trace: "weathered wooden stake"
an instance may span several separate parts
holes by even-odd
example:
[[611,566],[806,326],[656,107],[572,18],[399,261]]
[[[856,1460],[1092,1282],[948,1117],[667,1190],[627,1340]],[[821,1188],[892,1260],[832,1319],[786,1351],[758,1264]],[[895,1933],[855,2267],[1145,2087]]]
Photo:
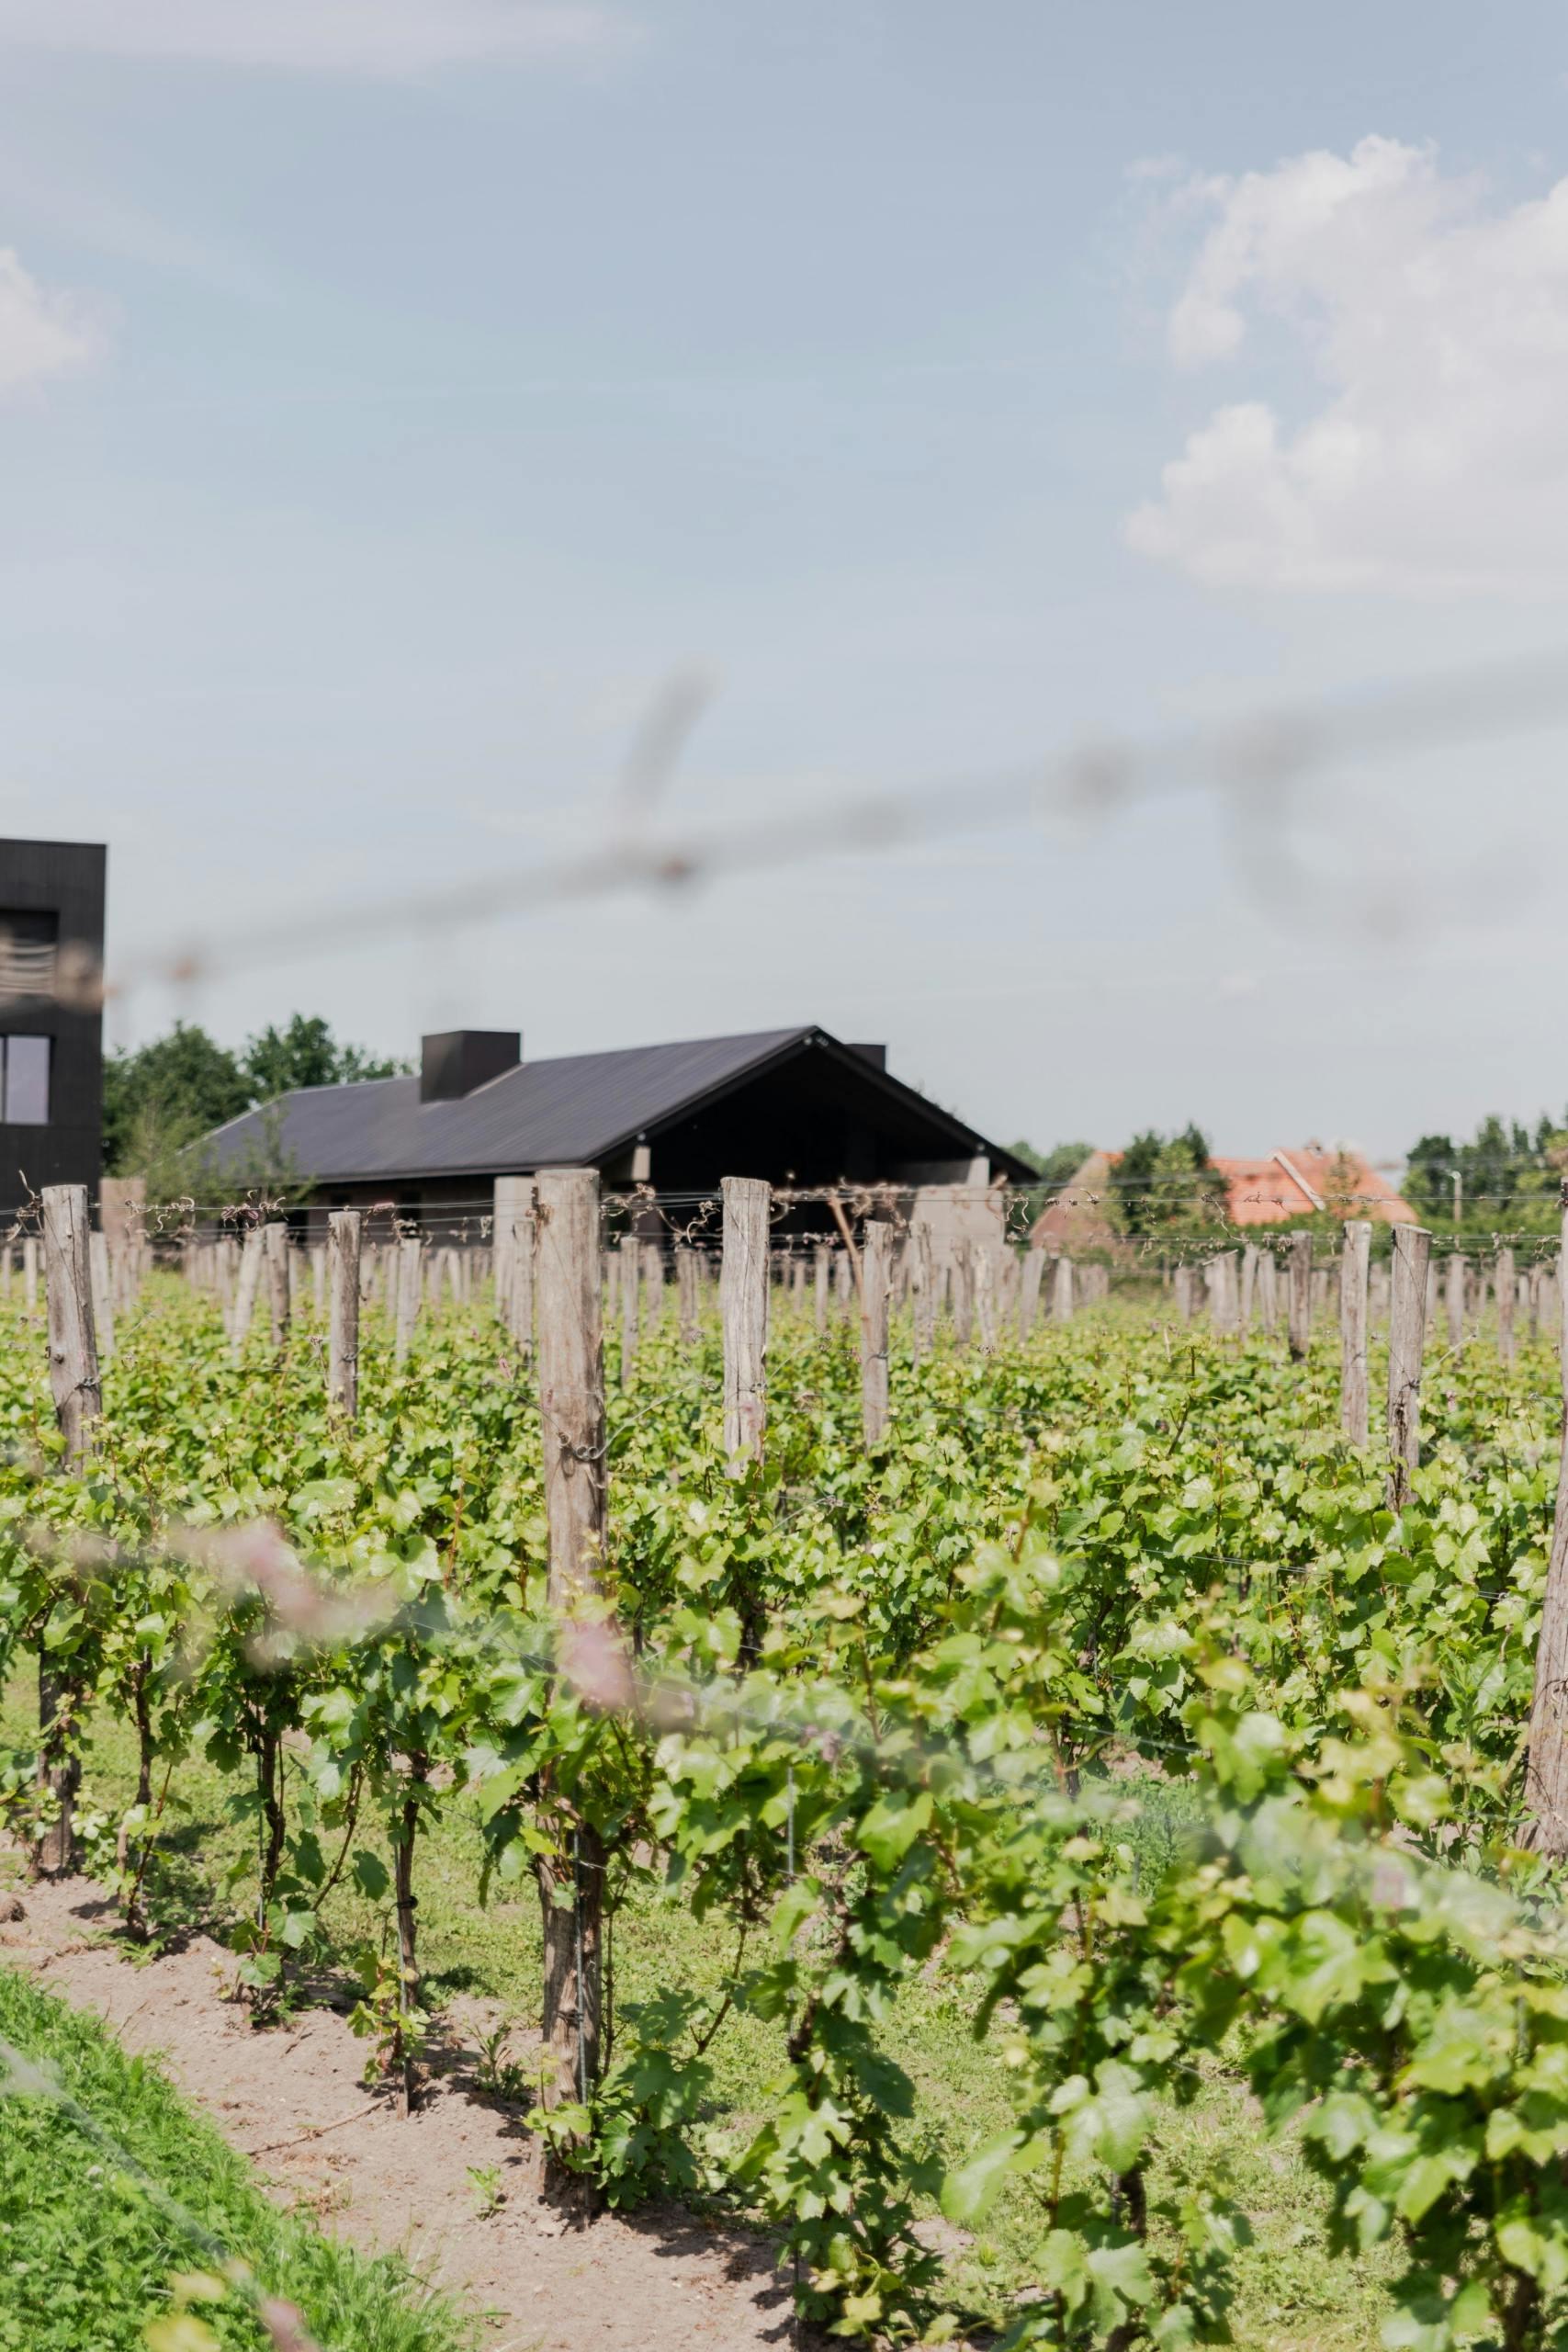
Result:
[[1214,1329],[1223,1335],[1235,1336],[1240,1329],[1240,1312],[1236,1251],[1232,1249],[1216,1252],[1213,1260],[1213,1317]]
[[[1553,1529],[1536,1654],[1526,1783],[1526,1807],[1533,1824],[1529,1842],[1550,1857],[1568,1854],[1568,1284],[1559,1283],[1559,1346],[1563,1419]],[[1568,1262],[1568,1179],[1561,1186],[1562,1257],[1558,1265]]]
[[1393,1229],[1393,1245],[1388,1408],[1388,1437],[1391,1458],[1388,1495],[1390,1509],[1400,1510],[1410,1493],[1410,1474],[1418,1464],[1420,1437],[1419,1398],[1427,1311],[1427,1282],[1432,1238],[1429,1230],[1402,1225]]
[[[548,1542],[547,1599],[558,1617],[570,1618],[602,1606],[607,1472],[601,1298],[598,1175],[591,1169],[543,1169],[536,1178],[536,1306],[538,1396],[544,1450]],[[536,1864],[544,1943],[542,2034],[556,2068],[543,2088],[547,2107],[589,2101],[598,2082],[602,2035],[604,1844],[594,1825],[579,1817],[568,1831],[566,1851],[539,1856]],[[547,2157],[546,2183],[558,2192],[574,2193],[571,2175]]]
[[927,1361],[934,1349],[937,1323],[937,1292],[931,1228],[922,1221],[912,1227],[908,1247],[911,1252],[910,1286],[913,1361],[917,1365]]
[[1499,1356],[1504,1367],[1511,1367],[1515,1360],[1515,1314],[1517,1300],[1517,1278],[1514,1250],[1506,1245],[1497,1251],[1495,1283],[1497,1310],[1497,1340]]
[[1265,1332],[1272,1336],[1278,1327],[1280,1294],[1278,1261],[1272,1249],[1259,1248],[1258,1267],[1258,1302],[1259,1321]]
[[1056,1259],[1054,1272],[1051,1305],[1051,1315],[1054,1322],[1066,1323],[1072,1319],[1075,1306],[1074,1291],[1074,1267],[1072,1260],[1064,1254]]
[[1467,1261],[1456,1250],[1449,1256],[1446,1270],[1445,1297],[1449,1349],[1457,1351],[1462,1345],[1464,1337],[1465,1296]]
[[996,1268],[992,1250],[982,1244],[976,1244],[971,1251],[971,1270],[973,1281],[976,1319],[983,1352],[988,1355],[994,1352],[997,1340],[997,1320],[995,1290]]
[[813,1280],[814,1320],[817,1336],[820,1338],[826,1334],[829,1323],[832,1250],[829,1243],[819,1242],[814,1248]]
[[664,1254],[662,1242],[649,1240],[644,1245],[642,1262],[647,1327],[651,1332],[660,1325],[664,1309]]
[[683,1349],[694,1346],[699,1337],[700,1320],[700,1269],[695,1252],[688,1247],[679,1247],[675,1252],[679,1337]]
[[347,1208],[332,1213],[329,1218],[328,1261],[329,1287],[329,1337],[328,1406],[351,1420],[357,1417],[362,1218],[360,1211]]
[[[83,1467],[91,1453],[94,1426],[103,1408],[93,1308],[88,1197],[84,1185],[46,1186],[42,1203],[51,1387],[69,1470]],[[73,1749],[75,1687],[71,1674],[51,1664],[48,1647],[40,1645],[39,1668],[39,1782],[55,1799],[56,1814],[39,1841],[36,1867],[49,1874],[69,1873],[74,1860],[74,1801],[80,1781],[80,1760]]]
[[1312,1314],[1313,1235],[1307,1229],[1293,1231],[1289,1241],[1288,1349],[1292,1359],[1304,1360],[1309,1351]]
[[620,1267],[621,1330],[620,1381],[622,1387],[629,1386],[633,1377],[638,1348],[640,1289],[643,1262],[643,1244],[634,1233],[622,1236],[617,1254]]
[[725,1455],[730,1476],[741,1475],[750,1463],[763,1459],[764,1441],[771,1189],[763,1181],[740,1178],[722,1179],[723,1227],[720,1297],[723,1335]]
[[263,1230],[259,1226],[252,1226],[245,1234],[241,1254],[236,1288],[231,1321],[231,1336],[235,1359],[242,1354],[251,1327],[261,1279],[265,1244]]
[[892,1227],[882,1220],[869,1219],[864,1226],[862,1252],[861,1358],[863,1439],[868,1447],[880,1442],[887,1429],[889,1396],[888,1373],[889,1304],[892,1283]]
[[113,1281],[107,1238],[101,1230],[89,1232],[88,1252],[95,1332],[100,1370],[112,1362],[115,1347]]
[[1250,1337],[1255,1307],[1259,1256],[1258,1246],[1247,1242],[1242,1248],[1238,1307],[1238,1331],[1244,1341]]
[[1046,1261],[1044,1250],[1032,1246],[1025,1253],[1021,1267],[1019,1303],[1019,1336],[1024,1341],[1032,1335],[1039,1317],[1042,1285]]
[[397,1363],[406,1361],[416,1329],[423,1293],[423,1242],[418,1235],[401,1237],[397,1246],[396,1304],[394,1354]]
[[265,1269],[266,1277],[272,1343],[275,1349],[280,1349],[287,1340],[289,1317],[289,1243],[287,1225],[281,1221],[270,1221],[264,1229]]
[[1340,1283],[1339,1300],[1341,1343],[1341,1428],[1352,1444],[1360,1448],[1368,1442],[1370,1415],[1368,1354],[1370,1253],[1371,1232],[1371,1221],[1354,1219],[1344,1224],[1339,1272]]
[[967,1349],[972,1342],[974,1328],[974,1248],[966,1238],[961,1238],[952,1242],[950,1257],[950,1297],[955,1343],[962,1349]]

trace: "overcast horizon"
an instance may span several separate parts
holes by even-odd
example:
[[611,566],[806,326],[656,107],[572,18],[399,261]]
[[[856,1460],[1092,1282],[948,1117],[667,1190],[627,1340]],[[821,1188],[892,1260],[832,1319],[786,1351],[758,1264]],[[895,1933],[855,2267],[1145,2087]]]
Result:
[[703,681],[652,825],[700,844],[767,819],[811,831],[848,796],[949,781],[954,797],[1072,750],[1568,650],[1568,26],[1539,0],[1510,12],[1507,40],[1450,0],[1290,17],[1235,5],[1066,6],[660,0],[0,0],[0,452],[4,452],[2,831],[108,842],[110,979],[205,944],[210,977],[178,988],[144,979],[110,1005],[109,1042],[141,1042],[183,1014],[230,1043],[301,1010],[375,1051],[410,1056],[429,1029],[515,1026],[536,1057],[805,1023],[888,1045],[890,1067],[998,1140],[1118,1142],[1196,1120],[1221,1153],[1344,1140],[1393,1161],[1421,1135],[1568,1107],[1568,1062],[1547,1016],[1568,983],[1568,727],[1359,755],[1268,781],[1203,773],[1153,797],[1108,786],[1010,827],[750,871],[225,965],[225,940],[597,851],[618,839],[637,732],[677,680]]

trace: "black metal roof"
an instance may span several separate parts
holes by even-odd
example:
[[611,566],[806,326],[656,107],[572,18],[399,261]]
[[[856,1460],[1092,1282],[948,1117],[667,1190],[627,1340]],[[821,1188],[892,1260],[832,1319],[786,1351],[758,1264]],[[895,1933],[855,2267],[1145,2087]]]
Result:
[[1029,1172],[1013,1157],[818,1028],[807,1027],[523,1062],[463,1098],[422,1102],[418,1076],[298,1090],[230,1122],[210,1138],[220,1168],[288,1167],[319,1183],[525,1171],[547,1166],[596,1164],[641,1136],[815,1042],[863,1070],[868,1084],[919,1107],[961,1147],[1021,1178]]

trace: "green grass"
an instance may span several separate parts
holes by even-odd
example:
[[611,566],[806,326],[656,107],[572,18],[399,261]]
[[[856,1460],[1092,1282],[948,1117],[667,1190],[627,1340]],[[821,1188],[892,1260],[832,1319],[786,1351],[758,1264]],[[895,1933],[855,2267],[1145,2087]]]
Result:
[[[1270,2140],[1247,2097],[1240,2073],[1215,2067],[1192,2107],[1172,2110],[1160,2134],[1156,2177],[1223,2193],[1249,2214],[1256,2242],[1238,2260],[1235,2340],[1264,2352],[1374,2352],[1387,2307],[1379,2287],[1391,2257],[1355,2260],[1328,2252],[1325,2197],[1290,2133]],[[505,2018],[533,2023],[541,1967],[538,1912],[532,1887],[478,1904],[481,1845],[472,1805],[453,1795],[417,1857],[421,1962],[432,2007],[463,1994],[495,2003]],[[916,2083],[918,2121],[953,2159],[1010,2128],[1013,2116],[997,2049],[972,2033],[973,2003],[964,1979],[934,1963],[906,1992],[888,2045]],[[179,1771],[154,1881],[155,1914],[172,1926],[202,1922],[220,1933],[227,1910],[221,1884],[226,1867],[249,1856],[252,1833],[227,1817],[222,1776],[197,1758]],[[647,1894],[617,1918],[613,1956],[617,2006],[676,1986],[719,1995],[735,1958],[734,1929],[694,1919],[683,1905]],[[952,2293],[974,2312],[1000,2321],[1010,2297],[1030,2282],[1044,2231],[1025,2181],[1006,2191],[976,2239],[942,2232]],[[734,2012],[708,2052],[716,2071],[711,2124],[724,2148],[738,2153],[769,2110],[769,2085],[784,2068],[780,2029]],[[117,1811],[132,1794],[133,1748],[125,1728],[100,1720],[90,1734],[84,1802]],[[1130,1832],[1154,1868],[1186,1823],[1187,1801],[1179,1783],[1163,1792]],[[333,1892],[322,1917],[336,1947],[382,1936],[385,1915],[346,1885]],[[0,1742],[30,1737],[31,1684],[17,1677],[0,1718]],[[389,1854],[367,1821],[357,1840]]]
[[[9,1970],[0,1969],[0,2035],[63,2097],[20,2088],[0,2052],[0,2352],[146,2352],[148,2324],[171,2312],[173,2278],[217,2271],[227,2257],[248,2265],[261,2292],[295,2303],[324,2352],[461,2352],[473,2339],[446,2303],[428,2295],[396,2257],[365,2257],[322,2235],[303,2217],[276,2211],[254,2186],[250,2168],[184,2101],[153,2064],[127,2054],[106,2030]],[[240,2292],[194,2308],[223,2352],[260,2352],[271,2340]],[[205,2340],[192,2329],[191,2352]]]

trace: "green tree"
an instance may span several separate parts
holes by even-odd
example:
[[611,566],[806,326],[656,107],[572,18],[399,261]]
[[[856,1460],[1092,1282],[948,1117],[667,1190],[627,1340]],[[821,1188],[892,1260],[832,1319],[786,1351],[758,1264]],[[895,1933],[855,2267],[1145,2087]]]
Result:
[[[104,1080],[104,1143],[106,1170],[112,1174],[144,1174],[153,1197],[167,1198],[201,1190],[207,1159],[203,1148],[213,1130],[252,1108],[270,1102],[291,1089],[393,1075],[403,1066],[336,1041],[324,1019],[295,1013],[283,1029],[271,1024],[237,1053],[219,1044],[201,1026],[177,1022],[168,1034],[135,1049],[123,1049],[106,1057]],[[273,1155],[263,1138],[260,1155],[270,1167]]]
[[106,1057],[104,1075],[104,1145],[106,1168],[113,1174],[143,1173],[159,1193],[182,1191],[183,1163],[202,1137],[248,1108],[252,1095],[239,1059],[198,1025],[177,1022],[167,1035],[136,1049],[120,1049]]
[[263,1103],[296,1089],[327,1086],[404,1074],[408,1064],[387,1057],[378,1057],[360,1047],[338,1043],[324,1018],[294,1013],[282,1030],[272,1024],[248,1041],[242,1063],[252,1101]]
[[1212,1173],[1208,1143],[1195,1123],[1168,1139],[1151,1129],[1134,1136],[1111,1171],[1108,1189],[1113,1212],[1124,1232],[1139,1237],[1195,1222],[1206,1215],[1219,1180]]
[[1518,1121],[1507,1122],[1494,1114],[1483,1120],[1468,1143],[1439,1133],[1420,1137],[1409,1153],[1403,1191],[1426,1223],[1447,1227],[1453,1221],[1456,1174],[1460,1180],[1459,1199],[1461,1228],[1479,1234],[1506,1230],[1546,1230],[1555,1219],[1558,1177],[1568,1162],[1568,1114],[1560,1126],[1543,1114],[1533,1131]]

